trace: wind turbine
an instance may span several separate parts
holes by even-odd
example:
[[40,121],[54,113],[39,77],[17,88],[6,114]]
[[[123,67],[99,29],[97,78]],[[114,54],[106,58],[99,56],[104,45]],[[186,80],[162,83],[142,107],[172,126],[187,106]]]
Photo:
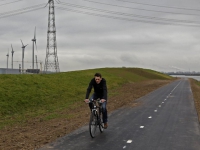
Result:
[[12,61],[11,66],[13,70],[13,57],[14,53],[13,48],[11,43],[12,52],[11,50],[12,56]]
[[32,69],[34,69],[34,43],[36,47],[36,51],[37,50],[36,39],[36,28],[35,26],[34,38],[32,39],[33,43],[33,47],[32,58]]
[[7,56],[7,68],[8,70],[8,65],[9,53],[9,49],[8,52],[6,56]]
[[36,69],[38,69],[38,64],[37,59],[37,55],[35,55],[36,63]]
[[21,39],[22,47],[22,72],[24,72],[24,55],[25,47],[29,44],[25,45],[23,43]]

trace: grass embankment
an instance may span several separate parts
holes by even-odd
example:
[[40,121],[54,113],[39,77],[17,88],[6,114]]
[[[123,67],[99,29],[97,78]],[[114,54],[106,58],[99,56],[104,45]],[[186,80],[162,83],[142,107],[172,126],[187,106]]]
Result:
[[89,70],[68,72],[64,73],[52,74],[30,75],[0,75],[0,129],[6,126],[14,125],[18,123],[25,123],[28,119],[40,116],[42,120],[47,120],[60,117],[68,118],[73,116],[63,115],[58,115],[58,112],[64,109],[72,108],[78,107],[85,97],[86,89],[90,80],[93,76],[95,72],[101,72],[104,78],[106,78],[109,91],[109,96],[114,96],[120,93],[115,93],[114,89],[118,88],[122,85],[129,82],[138,82],[151,79],[170,79],[170,77],[154,71],[150,70],[135,68],[104,68],[102,69],[95,69]]
[[83,102],[87,86],[95,72],[101,72],[107,81],[108,91],[108,111],[109,113],[123,106],[133,106],[137,105],[134,100],[170,82],[171,77],[159,73],[151,70],[132,68],[106,68],[102,69],[97,69],[54,74],[40,75],[0,75],[0,128],[0,149],[9,150],[36,149],[46,144],[56,140],[59,137],[63,136],[88,123],[89,113],[89,107]]

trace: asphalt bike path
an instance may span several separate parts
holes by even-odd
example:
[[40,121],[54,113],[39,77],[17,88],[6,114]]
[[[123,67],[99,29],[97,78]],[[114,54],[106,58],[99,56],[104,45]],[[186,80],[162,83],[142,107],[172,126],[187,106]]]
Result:
[[[98,129],[95,138],[91,138],[89,132],[88,125],[81,128],[68,135],[65,136],[52,143],[46,145],[38,150],[93,150],[91,149],[100,150],[163,150],[200,150],[200,126],[196,110],[194,104],[194,102],[190,84],[187,78],[182,78],[184,79],[177,80],[154,91],[145,96],[138,99],[137,102],[139,105],[135,107],[124,107],[113,112],[109,116],[109,127],[101,134]],[[88,117],[88,123],[89,121],[89,115]]]

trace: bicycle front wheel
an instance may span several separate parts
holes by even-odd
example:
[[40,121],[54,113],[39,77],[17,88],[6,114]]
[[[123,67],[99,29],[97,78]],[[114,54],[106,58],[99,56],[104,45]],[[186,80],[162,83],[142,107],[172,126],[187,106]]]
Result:
[[97,125],[97,116],[95,111],[94,110],[91,114],[90,118],[89,127],[90,134],[93,139],[95,136]]
[[104,129],[104,125],[102,117],[102,115],[99,115],[99,129],[101,133],[102,133]]
[[104,127],[104,125],[102,115],[101,111],[102,112],[100,109],[99,114],[99,129],[102,134]]

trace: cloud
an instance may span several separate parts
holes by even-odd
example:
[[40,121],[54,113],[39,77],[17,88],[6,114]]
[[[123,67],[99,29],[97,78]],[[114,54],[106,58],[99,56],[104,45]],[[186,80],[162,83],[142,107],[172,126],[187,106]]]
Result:
[[[87,15],[83,13],[78,13],[62,10],[55,8],[57,50],[59,63],[61,71],[78,70],[103,67],[138,67],[149,68],[161,71],[165,70],[170,71],[175,69],[168,66],[176,66],[180,68],[199,71],[199,57],[198,55],[200,46],[199,41],[200,36],[198,32],[198,28],[192,27],[178,26],[147,23],[134,21],[127,21],[118,19],[114,19],[91,15]],[[16,69],[20,64],[22,52],[20,38],[26,44],[30,44],[26,47],[25,56],[25,61],[29,61],[25,64],[25,68],[30,68],[32,59],[32,41],[35,25],[37,28],[37,50],[34,54],[38,56],[38,61],[45,63],[47,40],[48,14],[48,7],[39,10],[27,13],[6,18],[0,18],[0,37],[1,41],[0,48],[0,68],[5,68],[6,64],[6,53],[11,49],[10,45],[13,44],[14,52],[14,61],[20,61],[13,64]],[[187,13],[194,14],[198,12],[193,11],[188,11],[176,9],[163,8],[134,4],[112,0],[105,0],[100,2],[112,4],[106,5],[79,0],[75,0],[67,3],[100,9],[143,16],[157,17],[169,19],[195,21],[200,22],[199,17],[192,15],[182,15]],[[178,7],[195,8],[200,3],[196,0],[191,2],[178,0],[174,1],[171,0],[163,2],[155,0],[151,1],[144,0],[140,3],[146,3],[160,5]],[[23,1],[1,7],[1,13],[29,7],[35,5],[48,2],[36,0],[33,2]],[[82,11],[115,17],[127,18],[136,20],[160,22],[159,20],[145,19],[133,17],[122,16],[100,12],[96,12],[90,9],[77,8],[64,5],[60,5],[55,3],[56,6]],[[127,8],[129,7],[153,10],[159,12],[144,11]],[[183,14],[176,14],[162,13],[158,11],[178,12]],[[112,5],[124,6],[118,7]]]

